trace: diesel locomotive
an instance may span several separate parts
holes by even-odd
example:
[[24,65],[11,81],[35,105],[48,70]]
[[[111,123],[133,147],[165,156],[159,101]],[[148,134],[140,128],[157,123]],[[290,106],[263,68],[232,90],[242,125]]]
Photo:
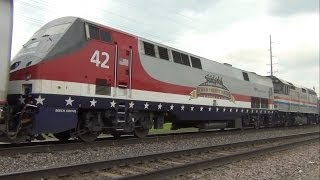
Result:
[[[233,67],[229,64],[223,64],[161,44],[109,27],[77,17],[62,17],[46,24],[37,31],[24,45],[13,59],[9,71],[4,68],[10,61],[2,57],[0,78],[6,78],[10,70],[9,87],[1,92],[1,100],[0,137],[14,141],[32,139],[35,135],[43,133],[53,133],[60,141],[66,141],[73,136],[87,142],[95,140],[99,134],[104,133],[118,137],[124,134],[133,134],[140,138],[146,136],[151,128],[162,128],[165,122],[171,122],[173,129],[189,127],[195,127],[201,129],[215,129],[252,127],[256,128],[280,126],[291,126],[297,124],[319,123],[317,96],[314,90],[271,76],[267,77]],[[5,86],[6,81],[1,79],[1,88]]]

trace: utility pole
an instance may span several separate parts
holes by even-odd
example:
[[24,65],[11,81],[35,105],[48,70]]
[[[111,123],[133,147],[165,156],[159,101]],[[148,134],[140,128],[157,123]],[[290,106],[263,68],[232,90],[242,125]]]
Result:
[[270,39],[270,65],[271,69],[270,74],[271,72],[271,78],[273,75],[273,61],[272,48],[272,42],[271,35],[269,35]]

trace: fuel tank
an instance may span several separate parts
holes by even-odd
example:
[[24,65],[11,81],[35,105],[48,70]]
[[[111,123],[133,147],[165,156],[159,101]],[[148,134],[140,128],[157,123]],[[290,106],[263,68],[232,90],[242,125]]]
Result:
[[13,0],[0,0],[0,17],[1,21],[0,32],[0,109],[6,102],[8,88],[9,72],[11,49],[12,36],[13,16]]

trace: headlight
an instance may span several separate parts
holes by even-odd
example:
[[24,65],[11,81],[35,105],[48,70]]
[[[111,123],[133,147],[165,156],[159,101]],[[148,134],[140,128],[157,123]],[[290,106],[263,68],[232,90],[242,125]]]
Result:
[[27,81],[31,79],[32,77],[33,76],[29,73],[26,73],[25,76],[25,80]]
[[4,111],[1,107],[0,110],[0,119],[4,119]]

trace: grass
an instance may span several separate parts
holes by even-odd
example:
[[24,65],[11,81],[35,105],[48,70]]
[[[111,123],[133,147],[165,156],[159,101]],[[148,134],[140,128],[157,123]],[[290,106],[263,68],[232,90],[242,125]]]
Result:
[[163,127],[163,129],[156,129],[152,128],[149,133],[152,134],[170,133],[181,132],[187,132],[198,131],[198,129],[196,128],[184,128],[176,130],[171,130],[172,123],[165,123]]
[[[198,131],[198,128],[184,128],[176,130],[171,130],[172,123],[165,123],[163,127],[163,129],[153,129],[155,128],[150,129],[149,134],[159,134],[170,133],[174,133],[191,132]],[[55,140],[54,136],[51,132],[50,134],[41,134],[48,140]]]

